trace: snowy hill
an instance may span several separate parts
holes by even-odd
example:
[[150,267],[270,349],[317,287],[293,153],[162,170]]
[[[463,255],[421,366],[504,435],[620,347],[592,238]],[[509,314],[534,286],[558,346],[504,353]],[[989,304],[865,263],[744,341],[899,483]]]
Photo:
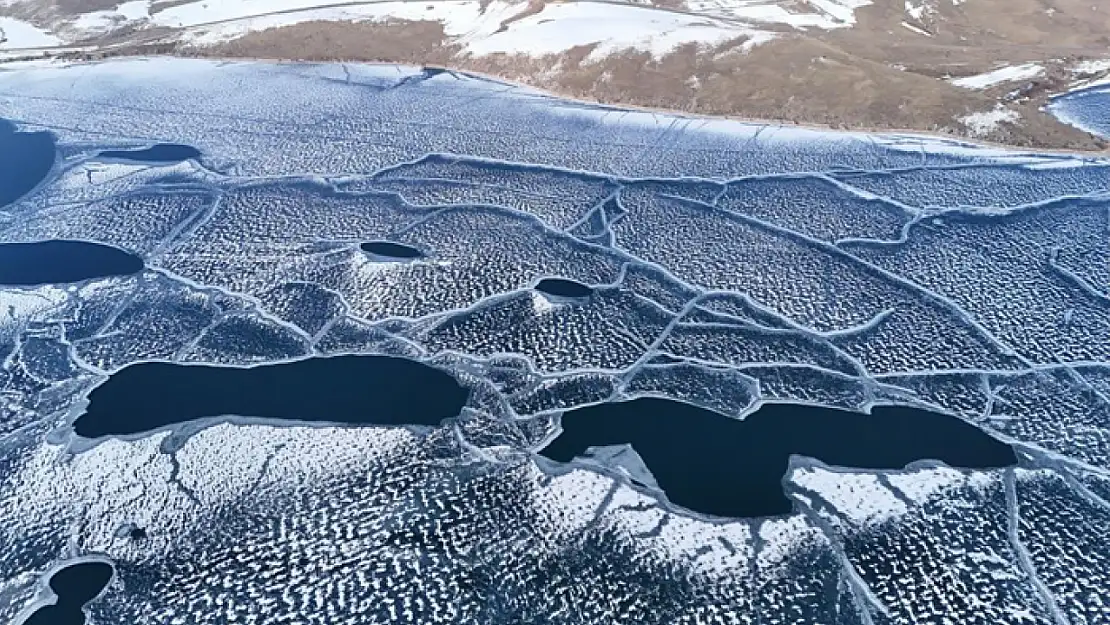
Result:
[[442,23],[446,34],[472,54],[507,53],[544,54],[562,52],[577,46],[597,44],[604,50],[641,49],[663,54],[685,43],[714,45],[737,37],[764,42],[783,29],[833,29],[854,25],[854,11],[870,0],[694,0],[685,6],[660,6],[630,2],[517,2],[466,0],[331,2],[324,0],[199,0],[192,2],[134,0],[107,8],[85,12],[38,0],[8,0],[2,7],[11,15],[0,21],[0,28],[7,36],[4,49],[36,48],[76,43],[124,28],[138,30],[161,27],[179,30],[182,41],[209,45],[251,32],[313,21],[434,21]]

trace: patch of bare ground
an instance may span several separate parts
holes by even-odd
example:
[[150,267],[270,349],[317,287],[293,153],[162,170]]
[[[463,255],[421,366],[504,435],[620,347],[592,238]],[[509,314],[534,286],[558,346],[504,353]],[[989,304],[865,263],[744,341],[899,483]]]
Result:
[[273,58],[320,61],[333,60],[392,62],[421,65],[448,65],[457,53],[460,47],[449,43],[440,22],[391,20],[383,22],[343,22],[315,21],[250,33],[232,41],[211,48],[187,49],[188,53],[210,56]]
[[[818,41],[802,37],[783,37],[743,53],[739,41],[707,51],[689,44],[660,59],[653,59],[648,53],[629,51],[599,60],[568,53],[560,58],[532,60],[515,57],[490,57],[464,60],[464,66],[585,99],[704,114],[821,125],[844,129],[915,130],[966,136],[968,130],[957,120],[966,114],[994,109],[997,99],[988,94],[958,88],[941,81],[853,56]],[[1103,142],[1040,111],[1036,105],[1017,103],[1011,105],[1021,116],[1020,123],[1000,126],[995,133],[980,138],[1021,146],[1060,149],[1104,149]]]
[[[1086,0],[1008,0],[1004,3],[988,2],[963,2],[956,4],[943,0],[914,0],[931,8],[919,21],[906,14],[904,0],[875,0],[856,11],[857,24],[854,28],[836,30],[816,35],[824,41],[851,54],[880,63],[901,66],[906,70],[932,76],[960,76],[978,73],[1000,65],[1078,57],[1104,57],[1110,47],[1110,10],[1097,10],[1097,4]],[[921,35],[902,26],[902,21],[924,30],[932,36]]]

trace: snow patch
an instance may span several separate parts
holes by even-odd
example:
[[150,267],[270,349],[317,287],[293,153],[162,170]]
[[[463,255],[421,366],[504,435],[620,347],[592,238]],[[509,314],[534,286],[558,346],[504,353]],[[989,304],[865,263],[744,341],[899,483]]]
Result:
[[487,55],[496,53],[523,54],[534,56],[559,53],[577,46],[598,45],[590,57],[597,59],[628,48],[647,51],[657,58],[685,43],[715,45],[733,39],[752,36],[759,31],[713,19],[632,6],[623,6],[591,2],[562,4],[547,4],[539,13],[514,21],[503,32],[477,33],[462,37],[466,52],[476,55]]
[[44,286],[39,288],[23,289],[0,289],[0,337],[30,322],[39,320],[62,307],[67,300],[67,295],[65,291],[55,286]]
[[1071,68],[1071,72],[1083,74],[1096,73],[1107,71],[1110,71],[1110,59],[1102,59],[1098,60],[1088,60],[1080,63]]
[[915,20],[921,21],[928,15],[930,15],[936,11],[933,8],[924,3],[915,5],[911,0],[905,0],[905,13]]
[[763,0],[693,0],[686,3],[686,8],[691,12],[710,17],[765,23],[785,24],[798,29],[816,28],[827,29],[842,28],[854,24],[854,10],[870,2],[843,1],[826,3],[827,7],[815,3],[809,8],[818,8],[820,12],[791,12],[792,6]]
[[115,12],[126,20],[132,21],[150,18],[150,4],[149,0],[133,0],[125,3],[118,6]]
[[904,503],[889,489],[882,484],[876,475],[863,473],[859,474],[837,472],[815,467],[803,467],[795,470],[790,477],[791,482],[817,495],[834,507],[839,514],[857,526],[863,527],[877,525],[889,519],[904,515],[909,511]]
[[549,299],[542,294],[534,292],[531,295],[533,312],[537,315],[541,315],[553,311],[557,306]]
[[8,17],[0,17],[0,49],[34,48],[56,46],[62,41],[52,34],[27,22]]
[[958,118],[959,122],[964,125],[974,137],[983,137],[989,135],[998,129],[1001,124],[1007,123],[1011,124],[1019,121],[1021,117],[1018,112],[1007,108],[999,104],[993,110],[974,113]]
[[764,574],[770,575],[787,573],[787,568],[793,561],[793,555],[806,549],[828,544],[828,537],[800,513],[783,518],[774,518],[763,521],[757,530],[763,546],[756,555],[756,564],[759,571]]
[[525,10],[523,4],[495,1],[483,8],[480,2],[471,0],[441,1],[426,4],[400,1],[313,9],[320,0],[281,0],[263,5],[259,0],[244,0],[233,4],[209,2],[205,0],[169,8],[153,14],[152,23],[159,26],[193,29],[184,36],[184,40],[195,45],[210,45],[230,40],[251,32],[312,21],[346,21],[427,20],[441,22],[446,35],[463,46],[465,52],[474,55],[502,53],[536,56],[561,53],[578,46],[597,45],[595,59],[626,49],[644,50],[659,58],[686,43],[715,45],[734,39],[745,39],[744,50],[773,39],[774,34],[733,22],[636,6],[588,2],[548,4],[538,13],[511,22],[502,30],[502,24]]
[[901,24],[903,27],[917,34],[929,37],[932,37],[933,35],[927,31],[919,27],[913,25],[905,21],[902,21]]
[[1044,67],[1033,63],[1021,64],[1023,65],[1008,66],[984,73],[952,80],[951,84],[959,87],[971,89],[984,89],[1000,83],[1028,80],[1041,75],[1044,71]]
[[893,473],[887,476],[890,484],[911,501],[917,504],[923,504],[941,493],[960,488],[982,488],[997,480],[996,476],[990,473],[982,473],[966,474],[958,470],[947,467],[938,466],[906,473]]

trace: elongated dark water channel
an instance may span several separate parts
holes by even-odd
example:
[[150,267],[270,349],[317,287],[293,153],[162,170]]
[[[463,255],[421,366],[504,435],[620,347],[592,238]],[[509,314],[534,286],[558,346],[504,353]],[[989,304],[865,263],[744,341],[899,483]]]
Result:
[[437,425],[444,419],[459,414],[469,394],[450,374],[409,359],[383,356],[336,356],[246,368],[165,363],[141,363],[122,368],[90,393],[88,409],[73,423],[77,435],[92,438],[108,435],[129,435],[201,418],[234,416],[363,425]]
[[573,280],[561,278],[544,278],[537,283],[534,288],[544,294],[556,297],[576,299],[587,298],[593,293],[593,289],[588,286]]
[[200,157],[200,152],[195,148],[187,145],[162,143],[154,145],[148,148],[135,150],[112,150],[100,152],[98,157],[141,162],[177,162]]
[[871,415],[827,408],[789,404],[769,404],[742,420],[673,400],[648,398],[618,403],[610,403],[569,411],[562,416],[563,432],[540,453],[553,460],[566,463],[593,447],[627,444],[638,454],[667,498],[674,504],[696,512],[725,517],[755,517],[788,514],[792,505],[784,494],[781,483],[791,455],[809,456],[834,465],[870,469],[900,469],[915,461],[938,460],[954,467],[983,469],[1011,466],[1017,462],[1012,448],[958,418],[908,407],[876,407]]
[[370,241],[364,243],[360,246],[363,251],[374,257],[386,260],[396,259],[397,260],[409,260],[421,258],[425,255],[417,248],[395,242],[385,241]]

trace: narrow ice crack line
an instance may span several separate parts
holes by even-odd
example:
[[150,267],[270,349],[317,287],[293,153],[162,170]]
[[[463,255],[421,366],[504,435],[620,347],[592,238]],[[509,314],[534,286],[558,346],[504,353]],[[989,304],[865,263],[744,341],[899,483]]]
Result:
[[1110,294],[1105,293],[1096,287],[1087,279],[1060,265],[1058,259],[1060,251],[1060,247],[1054,247],[1051,251],[1047,262],[1049,267],[1067,282],[1071,283],[1080,290],[1089,296],[1095,298],[1105,305],[1110,303]]
[[1019,563],[1022,569],[1030,579],[1042,601],[1052,617],[1055,625],[1070,625],[1069,621],[1057,604],[1055,599],[1050,590],[1038,576],[1030,555],[1019,536],[1019,516],[1016,491],[1016,477],[1013,469],[1009,469],[1005,472],[1004,481],[1008,513],[1008,535],[1011,545],[1018,557]]
[[824,533],[837,557],[851,589],[860,595],[865,602],[889,619],[894,618],[889,608],[872,590],[852,563],[837,538],[837,531],[813,509],[806,503],[797,498],[793,498],[796,508]]
[[176,451],[167,454],[171,463],[171,472],[167,479],[168,482],[174,484],[179,488],[183,495],[199,508],[203,508],[203,505],[192,488],[185,485],[180,479],[181,467],[179,461],[176,456]]
[[587,223],[596,212],[608,231],[608,226],[607,219],[604,213],[603,208],[605,204],[611,201],[615,201],[624,187],[618,184],[617,188],[596,203],[588,210],[584,214],[580,219],[563,229],[563,232],[573,237],[570,233],[574,229]]
[[601,523],[603,515],[608,509],[622,486],[621,482],[610,475],[603,473],[600,474],[614,481],[602,500],[595,509],[592,518],[585,525],[581,533],[585,535],[596,528]]
[[189,240],[206,224],[215,216],[223,199],[223,195],[216,195],[207,205],[198,209],[195,214],[191,215],[175,226],[159,244],[147,255],[146,263],[149,264],[157,260],[176,246]]
[[752,225],[778,234],[804,242],[811,246],[843,259],[850,263],[874,272],[885,279],[942,306],[962,321],[973,327],[977,332],[1005,354],[1015,358],[1027,365],[1032,365],[1025,357],[993,335],[972,316],[947,297],[932,291],[910,280],[857,257],[835,246],[786,228],[727,209],[711,206],[695,200],[687,200],[701,206],[722,211]]
[[1110,502],[1092,491],[1078,479],[1074,475],[1070,470],[1057,471],[1074,490],[1094,505],[1110,511]]
[[818,335],[827,338],[844,338],[864,333],[877,327],[898,310],[894,307],[882,310],[869,320],[855,326],[824,332],[819,332]]
[[287,446],[285,442],[275,445],[267,454],[257,475],[250,486],[245,490],[245,496],[256,496],[259,488],[266,476],[270,465],[274,458]]
[[234,300],[250,302],[250,311],[265,320],[289,330],[300,340],[305,351],[309,353],[313,352],[312,339],[305,331],[297,326],[278,317],[267,311],[262,302],[252,295],[234,291],[219,286],[202,284],[183,276],[163,267],[150,267],[151,271],[171,280],[177,281],[195,290],[202,291],[215,290]]
[[1109,479],[1110,479],[1110,470],[1100,466],[1090,464],[1080,459],[1065,455],[1059,452],[1044,448],[1032,443],[1016,440],[1008,436],[999,436],[1003,440],[1026,454],[1035,458],[1042,465],[1049,467],[1059,465],[1068,468],[1074,468]]
[[633,535],[637,538],[646,539],[656,538],[660,536],[664,528],[671,521],[671,514],[660,508],[661,514],[659,519],[651,529]]

